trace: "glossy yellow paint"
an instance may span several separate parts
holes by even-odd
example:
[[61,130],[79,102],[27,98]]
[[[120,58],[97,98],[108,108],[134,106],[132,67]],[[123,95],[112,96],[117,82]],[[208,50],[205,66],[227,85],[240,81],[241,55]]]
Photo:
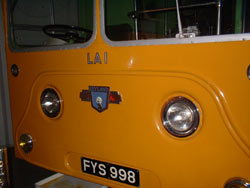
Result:
[[[250,128],[249,124],[250,114],[249,110],[250,102],[250,81],[245,73],[250,62],[250,41],[165,45],[113,47],[104,42],[100,33],[99,2],[97,0],[97,32],[94,42],[86,48],[67,50],[57,50],[34,52],[13,52],[7,47],[8,70],[14,62],[21,68],[19,77],[13,77],[9,71],[9,81],[13,126],[14,130],[17,156],[29,162],[52,170],[113,187],[132,187],[123,184],[82,173],[80,158],[83,156],[133,168],[140,170],[140,187],[145,188],[215,187],[223,187],[227,180],[237,176],[250,180]],[[174,96],[183,96],[193,101],[198,107],[201,114],[201,120],[198,131],[188,138],[176,138],[170,135],[164,128],[161,121],[162,106]],[[91,85],[98,86],[109,86],[112,91],[119,91],[123,97],[120,105],[110,104],[108,110],[99,113],[91,107],[90,103],[81,101],[79,96],[81,91]],[[51,119],[45,116],[40,107],[40,96],[43,90],[48,87],[52,87],[58,91],[62,100],[63,108],[58,118]],[[18,146],[18,139],[22,133],[30,134],[34,140],[34,148],[32,152],[25,155]],[[108,64],[87,64],[87,52],[93,57],[98,51],[102,60],[105,51],[108,55]]]

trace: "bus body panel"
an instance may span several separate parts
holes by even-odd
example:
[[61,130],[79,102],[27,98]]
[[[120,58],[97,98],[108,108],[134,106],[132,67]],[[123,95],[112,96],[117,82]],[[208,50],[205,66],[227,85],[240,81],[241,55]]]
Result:
[[[227,180],[234,177],[250,178],[250,142],[249,111],[250,101],[249,97],[250,89],[249,80],[246,73],[250,57],[249,51],[250,47],[250,41],[226,42],[217,42],[194,44],[156,45],[113,47],[105,43],[101,37],[99,23],[99,16],[97,16],[97,34],[94,42],[89,47],[78,49],[56,50],[33,52],[13,52],[7,48],[7,55],[12,117],[17,156],[31,163],[59,172],[114,187],[132,187],[125,184],[83,173],[81,167],[81,157],[86,157],[140,170],[140,187],[146,188],[151,187],[223,187]],[[177,138],[169,134],[162,125],[162,113],[164,105],[172,98],[182,96],[191,100],[198,107],[200,114],[200,122],[198,130],[188,138]],[[108,109],[100,113],[91,107],[91,102],[82,101],[80,97],[81,90],[88,90],[90,86],[109,86],[111,91],[118,91],[122,98],[121,104],[108,104]],[[48,118],[43,112],[40,105],[41,94],[45,88],[54,88],[62,100],[62,110],[57,118]],[[34,147],[31,153],[26,154],[19,148],[19,136],[25,133],[32,135],[34,142]],[[12,64],[17,64],[20,69],[19,77],[12,77],[10,70]],[[94,63],[97,53],[100,57],[101,62]],[[97,0],[97,11],[100,5]]]

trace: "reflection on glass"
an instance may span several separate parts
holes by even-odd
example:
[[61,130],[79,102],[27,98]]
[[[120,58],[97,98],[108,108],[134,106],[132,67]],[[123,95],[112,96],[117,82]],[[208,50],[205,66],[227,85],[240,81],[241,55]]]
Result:
[[89,40],[92,34],[93,28],[93,1],[91,0],[29,0],[10,0],[8,2],[10,19],[11,35],[12,36],[11,40],[12,46],[16,48],[27,47],[45,46],[56,45],[61,45],[79,43],[85,42]]
[[[177,15],[176,0],[127,0],[125,1],[105,0],[105,29],[107,37],[113,41],[136,40],[138,35],[138,40],[145,39],[172,38],[176,38],[179,32]],[[185,37],[209,36],[221,34],[233,34],[249,32],[250,30],[250,17],[249,13],[250,5],[249,1],[245,0],[178,0],[179,4],[180,20],[182,24],[182,29]]]

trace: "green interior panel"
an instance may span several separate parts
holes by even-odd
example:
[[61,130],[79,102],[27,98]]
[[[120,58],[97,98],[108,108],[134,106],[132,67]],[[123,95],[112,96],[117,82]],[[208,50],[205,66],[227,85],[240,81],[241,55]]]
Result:
[[[129,19],[128,13],[134,10],[134,0],[123,0],[119,1],[115,0],[107,0],[105,6],[105,10],[106,14],[105,18],[105,22],[107,26],[125,24],[129,24],[134,30],[134,20],[130,18]],[[118,9],[117,4],[119,4],[119,8]]]
[[79,7],[79,25],[80,27],[92,30],[93,26],[93,0],[78,0],[79,5],[78,9]]

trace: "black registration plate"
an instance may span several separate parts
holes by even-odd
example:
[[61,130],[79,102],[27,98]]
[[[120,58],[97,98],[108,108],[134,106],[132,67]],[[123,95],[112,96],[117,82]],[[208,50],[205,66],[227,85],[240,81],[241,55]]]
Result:
[[81,160],[82,170],[85,174],[86,173],[101,177],[116,181],[130,185],[134,186],[139,187],[140,183],[139,176],[139,170],[109,163],[95,160],[88,158],[82,157]]

